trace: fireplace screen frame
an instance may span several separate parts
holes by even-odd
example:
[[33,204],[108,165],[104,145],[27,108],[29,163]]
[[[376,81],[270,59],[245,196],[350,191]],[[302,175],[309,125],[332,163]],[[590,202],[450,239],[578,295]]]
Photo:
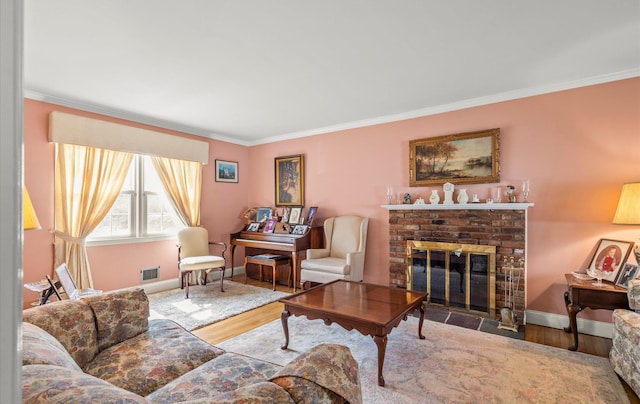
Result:
[[[481,313],[485,315],[489,315],[492,320],[496,318],[495,306],[496,296],[496,246],[453,243],[428,241],[407,240],[406,253],[406,268],[407,289],[412,291],[413,285],[413,265],[414,251],[425,251],[427,260],[426,259],[425,268],[427,272],[427,292],[429,292],[428,301],[430,304],[431,288],[430,282],[431,260],[431,251],[445,252],[445,270],[446,284],[445,302],[444,306],[449,306],[449,296],[450,254],[465,254],[466,258],[465,271],[465,305],[466,311]],[[471,254],[476,255],[486,255],[488,264],[487,279],[487,312],[474,310],[471,307]]]

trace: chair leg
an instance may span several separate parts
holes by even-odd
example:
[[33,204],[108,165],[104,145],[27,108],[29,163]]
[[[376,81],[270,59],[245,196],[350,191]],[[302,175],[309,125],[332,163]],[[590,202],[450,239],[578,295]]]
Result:
[[182,273],[182,285],[186,291],[185,294],[185,299],[188,299],[189,297],[189,283],[190,279],[191,271],[186,271]]
[[220,291],[223,292],[224,292],[223,285],[223,281],[224,277],[225,267],[222,267],[218,270],[220,270]]

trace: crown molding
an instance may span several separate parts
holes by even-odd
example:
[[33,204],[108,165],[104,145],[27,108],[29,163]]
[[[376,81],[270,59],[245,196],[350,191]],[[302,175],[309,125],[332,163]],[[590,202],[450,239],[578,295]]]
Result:
[[56,95],[47,94],[31,89],[24,88],[25,98],[41,101],[76,109],[154,126],[221,141],[244,146],[252,146],[305,137],[399,121],[417,118],[523,98],[622,80],[640,76],[640,66],[633,69],[581,79],[541,86],[531,87],[456,102],[407,112],[351,122],[264,138],[251,141],[246,141],[212,132],[208,130],[138,114],[118,109]]

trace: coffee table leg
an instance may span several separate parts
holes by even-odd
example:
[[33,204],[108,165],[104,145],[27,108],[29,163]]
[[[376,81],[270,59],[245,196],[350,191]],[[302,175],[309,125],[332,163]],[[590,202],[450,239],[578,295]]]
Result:
[[380,336],[376,335],[372,337],[377,346],[378,350],[378,386],[385,386],[385,382],[383,376],[383,369],[387,340],[387,336]]
[[289,342],[288,318],[290,316],[290,312],[289,311],[285,309],[281,314],[281,321],[283,329],[285,336],[285,341],[284,345],[281,346],[281,349],[286,350],[288,346]]
[[424,320],[425,312],[425,308],[424,301],[420,306],[419,311],[420,309],[420,315],[418,329],[419,338],[421,339],[425,339],[425,337],[422,333],[422,328]]

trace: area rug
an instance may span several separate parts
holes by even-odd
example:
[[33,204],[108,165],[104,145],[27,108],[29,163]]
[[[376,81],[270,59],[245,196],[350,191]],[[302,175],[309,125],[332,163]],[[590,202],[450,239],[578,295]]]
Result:
[[189,298],[185,300],[185,291],[179,288],[161,292],[149,294],[150,310],[150,318],[167,318],[175,321],[190,331],[273,302],[287,295],[286,293],[227,280],[224,280],[224,292],[220,292],[219,281],[202,285],[189,286]]
[[417,329],[418,319],[410,317],[389,334],[383,373],[386,383],[385,387],[377,386],[377,350],[373,339],[354,330],[347,331],[336,325],[327,326],[320,320],[310,321],[303,317],[289,317],[290,344],[288,350],[280,350],[284,338],[281,322],[277,320],[219,344],[225,350],[277,364],[284,365],[313,346],[323,343],[338,343],[348,346],[359,364],[364,403],[556,403],[560,402],[583,403],[629,403],[625,391],[609,363],[608,359],[580,353],[425,320],[423,327],[424,340],[418,339]]

